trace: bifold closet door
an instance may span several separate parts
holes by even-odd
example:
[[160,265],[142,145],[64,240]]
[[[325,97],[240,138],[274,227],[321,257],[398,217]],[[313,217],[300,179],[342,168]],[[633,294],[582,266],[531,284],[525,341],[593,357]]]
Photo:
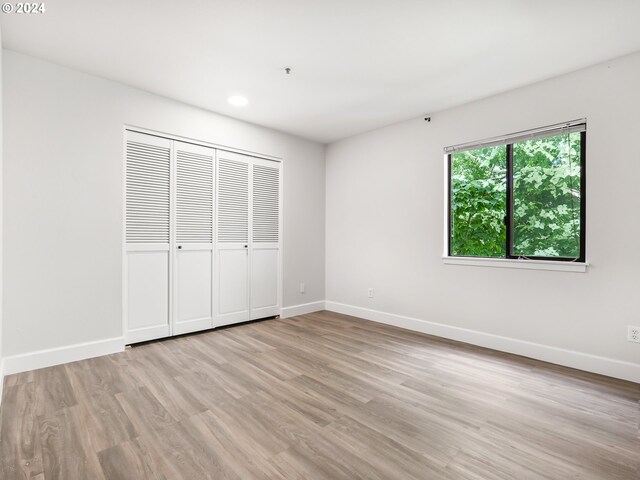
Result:
[[216,310],[214,325],[223,325],[273,316],[280,314],[281,282],[280,238],[281,226],[280,210],[281,202],[281,163],[240,154],[218,151],[217,184],[217,221],[215,306]]
[[126,240],[124,317],[127,327],[126,338],[127,344],[170,335],[171,261],[170,249],[171,239],[171,140],[133,132],[126,132],[126,151],[125,155],[126,171],[126,222],[125,230]]
[[250,164],[250,157],[230,152],[218,151],[217,167],[216,238],[215,248],[216,254],[215,298],[214,303],[216,313],[214,322],[216,326],[240,322],[249,320],[249,254]]
[[281,264],[280,255],[280,235],[281,225],[280,221],[281,163],[262,159],[254,158],[252,162],[252,198],[250,268],[250,319],[256,319],[280,315],[280,268]]
[[174,141],[175,185],[175,222],[174,303],[172,335],[176,335],[211,328],[213,324],[213,238],[214,216],[214,179],[215,149]]
[[133,343],[278,315],[281,307],[281,163],[146,134],[126,131],[126,249],[124,291],[124,312],[127,343]]

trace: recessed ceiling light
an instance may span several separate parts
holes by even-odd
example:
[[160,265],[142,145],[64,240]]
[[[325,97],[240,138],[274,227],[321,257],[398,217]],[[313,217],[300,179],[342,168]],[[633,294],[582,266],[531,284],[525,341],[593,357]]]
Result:
[[247,98],[237,95],[235,95],[228,98],[228,101],[231,105],[240,107],[245,106],[249,103],[248,102]]

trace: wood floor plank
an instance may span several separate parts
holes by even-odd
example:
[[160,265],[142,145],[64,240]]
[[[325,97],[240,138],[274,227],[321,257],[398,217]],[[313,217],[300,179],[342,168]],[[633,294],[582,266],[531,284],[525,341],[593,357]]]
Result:
[[135,480],[143,479],[156,480],[170,480],[166,473],[172,474],[171,470],[166,464],[163,458],[158,456],[153,452],[149,448],[143,440],[139,438],[135,438],[99,452],[98,456],[105,478],[110,479]]
[[145,375],[141,377],[140,382],[149,392],[169,413],[173,418],[179,421],[192,415],[203,412],[207,409],[206,402],[200,401],[194,393],[193,389],[186,386],[178,381],[176,377],[170,376],[154,366],[152,361],[147,358],[142,358],[139,365],[137,366],[140,371],[144,371]]
[[246,404],[235,403],[225,405],[212,405],[209,412],[220,430],[227,433],[228,441],[238,442],[266,460],[289,447],[288,437],[279,431],[273,429],[271,423],[265,420],[264,416],[259,415],[254,408],[247,408]]
[[199,336],[195,335],[188,336],[169,340],[163,345],[176,361],[175,363],[182,372],[184,368],[189,368],[193,361],[203,365],[221,365],[235,360],[237,353],[237,347],[235,348],[226,340],[203,335]]
[[117,354],[8,376],[0,409],[1,479],[160,479],[299,480],[315,479],[557,480],[640,480],[640,384],[626,382],[329,312],[318,312],[286,319],[274,319],[138,345]]
[[[236,349],[241,349],[249,353],[260,353],[267,352],[275,348],[274,347],[250,335],[250,329],[247,329],[247,325],[241,325],[235,328],[226,328],[223,332],[225,342],[235,342],[231,344],[237,345]],[[266,328],[271,320],[265,320]]]
[[43,472],[42,452],[39,425],[36,414],[35,385],[34,381],[26,383],[18,383],[4,387],[2,407],[2,415],[0,433],[0,478],[7,480],[30,478]]
[[292,467],[294,472],[308,478],[382,480],[388,477],[374,466],[370,460],[369,456],[354,448],[353,444],[340,442],[330,431],[316,431],[305,439],[298,442],[276,456]]
[[79,400],[77,411],[82,423],[89,433],[88,438],[92,447],[96,452],[119,444],[135,437],[138,433],[135,427],[114,395],[107,393],[98,395],[78,396]]
[[37,414],[42,415],[52,414],[61,409],[77,405],[77,400],[68,376],[65,364],[52,367],[34,370],[34,382],[36,386],[35,394]]
[[91,433],[89,439],[94,450],[99,451],[124,442],[136,436],[137,432],[115,396],[121,390],[112,383],[99,381],[100,388],[96,388],[95,377],[91,374],[86,376],[86,372],[92,370],[77,367],[78,362],[66,365],[71,385],[78,400],[77,410],[82,422]]
[[[71,381],[76,380],[76,385],[81,387],[87,392],[92,395],[97,395],[103,393],[114,394],[128,389],[129,385],[122,379],[121,368],[114,368],[114,365],[109,356],[103,356],[78,362],[74,362],[64,365],[68,377]],[[76,386],[72,390],[77,391]]]
[[255,454],[250,444],[239,441],[232,430],[227,429],[212,412],[208,411],[202,414],[194,416],[185,421],[185,425],[190,424],[200,437],[200,441],[225,459],[226,464],[243,480],[261,479],[282,480],[289,480],[289,472],[281,470],[268,459],[260,455]]
[[347,416],[343,416],[337,421],[329,425],[326,430],[331,437],[339,439],[343,444],[351,446],[354,451],[368,459],[377,472],[381,472],[383,478],[398,478],[419,480],[427,478],[447,479],[449,475],[445,467],[439,468],[427,461],[423,455],[379,432]]
[[[155,452],[156,456],[160,456],[166,459],[166,463],[170,466],[172,472],[169,478],[188,480],[192,479],[231,480],[242,480],[227,463],[220,452],[213,450],[209,444],[203,442],[196,429],[192,428],[191,424],[186,422],[178,422],[169,426],[158,429],[151,435],[145,433],[141,437]],[[163,441],[158,441],[159,437]]]
[[292,410],[317,425],[325,426],[339,418],[340,414],[336,409],[321,399],[300,389],[288,382],[283,382],[274,385],[267,391],[259,391],[258,394],[265,395],[271,398],[272,401],[286,405]]
[[305,415],[300,413],[297,409],[293,409],[286,403],[274,402],[272,397],[265,392],[258,390],[254,395],[241,399],[238,404],[240,411],[247,413],[254,424],[260,423],[269,433],[271,437],[280,440],[283,444],[292,445],[306,441],[314,434],[321,431],[321,427]]
[[116,398],[129,419],[140,434],[146,433],[150,436],[153,436],[154,431],[173,424],[177,422],[171,415],[145,386],[140,388],[116,394]]
[[90,433],[85,427],[77,405],[67,408],[59,409],[52,413],[39,417],[39,423],[44,472],[46,480],[61,480],[90,478],[99,480],[104,478],[96,453],[91,447],[91,443],[89,439]]
[[35,370],[30,370],[32,371],[22,372],[15,374],[5,376],[4,381],[4,386],[7,387],[32,382],[35,380]]

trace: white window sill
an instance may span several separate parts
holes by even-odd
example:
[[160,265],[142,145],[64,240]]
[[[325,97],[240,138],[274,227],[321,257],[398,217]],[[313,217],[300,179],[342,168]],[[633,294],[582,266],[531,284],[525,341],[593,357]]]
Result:
[[586,273],[588,262],[573,262],[540,260],[526,260],[512,259],[490,258],[458,257],[443,256],[443,264],[489,267],[543,270]]

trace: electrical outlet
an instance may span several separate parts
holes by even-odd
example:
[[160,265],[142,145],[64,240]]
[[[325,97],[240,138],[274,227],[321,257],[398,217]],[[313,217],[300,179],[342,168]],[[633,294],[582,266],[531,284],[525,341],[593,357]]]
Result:
[[304,294],[305,292],[305,283],[300,283],[300,287],[299,290],[300,294]]
[[368,291],[368,298],[373,298],[374,293],[374,289],[373,288],[369,288]]
[[640,343],[640,326],[628,326],[628,341]]

